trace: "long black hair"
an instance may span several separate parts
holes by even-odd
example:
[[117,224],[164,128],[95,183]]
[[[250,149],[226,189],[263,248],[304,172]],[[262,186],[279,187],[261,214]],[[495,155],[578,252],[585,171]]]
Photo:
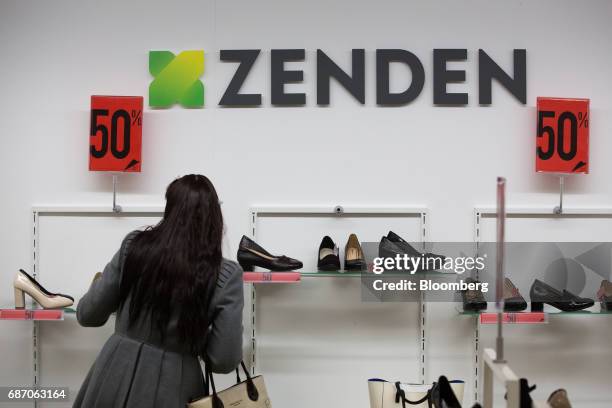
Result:
[[179,316],[177,330],[182,341],[195,353],[201,352],[209,325],[209,303],[213,294],[222,260],[223,221],[218,196],[212,183],[205,176],[190,174],[174,180],[168,187],[166,193],[166,205],[163,218],[156,226],[148,228],[136,235],[129,246],[124,266],[120,291],[122,306],[130,296],[129,309],[129,323],[134,323],[142,313],[149,313],[153,324],[160,330],[163,338],[171,318],[176,312]]

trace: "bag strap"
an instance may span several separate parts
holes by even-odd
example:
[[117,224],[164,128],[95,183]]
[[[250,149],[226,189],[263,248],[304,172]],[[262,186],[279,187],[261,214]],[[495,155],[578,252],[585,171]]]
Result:
[[[205,388],[208,396],[210,393],[210,387],[212,387],[213,408],[224,408],[222,403],[218,396],[215,385],[210,363],[207,357],[205,361]],[[259,393],[245,365],[243,360],[240,364],[246,376],[246,388],[248,397],[252,401],[258,401],[259,397]],[[237,385],[242,382],[240,377],[239,368],[236,368]]]
[[429,389],[424,397],[416,401],[412,401],[406,398],[405,391],[401,389],[399,381],[395,383],[396,390],[395,403],[397,404],[401,402],[402,404],[402,408],[406,408],[406,403],[413,405],[417,405],[421,404],[426,401],[427,401],[429,408],[433,407],[432,406],[431,395],[431,389]]
[[[248,396],[251,401],[257,401],[259,398],[259,393],[245,365],[244,361],[241,361],[241,366],[246,376],[246,382],[247,392]],[[242,382],[240,377],[239,368],[236,368],[237,384]]]
[[218,396],[216,389],[212,372],[209,364],[207,360],[205,366],[206,386],[206,390],[208,395],[210,395],[210,387],[212,387],[212,408],[224,408],[224,404]]

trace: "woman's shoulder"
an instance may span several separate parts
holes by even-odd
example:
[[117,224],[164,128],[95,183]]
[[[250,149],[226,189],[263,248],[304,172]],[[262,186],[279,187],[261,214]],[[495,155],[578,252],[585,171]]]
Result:
[[231,281],[235,281],[239,279],[240,283],[242,281],[242,277],[243,271],[239,264],[236,262],[223,258],[219,272],[217,287],[224,287]]

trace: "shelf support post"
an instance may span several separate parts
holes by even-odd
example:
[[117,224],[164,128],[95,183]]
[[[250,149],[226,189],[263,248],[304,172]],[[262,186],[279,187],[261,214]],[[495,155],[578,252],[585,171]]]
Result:
[[553,209],[553,213],[557,215],[561,215],[563,212],[563,206],[564,186],[564,176],[560,176],[559,179],[559,205],[557,206]]
[[117,198],[117,181],[118,177],[117,174],[113,174],[112,178],[113,188],[113,212],[118,213],[120,213],[122,210],[121,206],[116,204]]

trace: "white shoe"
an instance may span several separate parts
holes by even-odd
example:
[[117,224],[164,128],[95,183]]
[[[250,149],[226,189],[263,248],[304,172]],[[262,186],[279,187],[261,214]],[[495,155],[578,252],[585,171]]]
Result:
[[14,288],[15,304],[15,309],[21,309],[25,308],[25,292],[31,297],[41,306],[45,309],[55,309],[67,307],[73,305],[74,299],[67,295],[51,293],[44,288],[32,277],[21,269],[15,276],[13,284]]

